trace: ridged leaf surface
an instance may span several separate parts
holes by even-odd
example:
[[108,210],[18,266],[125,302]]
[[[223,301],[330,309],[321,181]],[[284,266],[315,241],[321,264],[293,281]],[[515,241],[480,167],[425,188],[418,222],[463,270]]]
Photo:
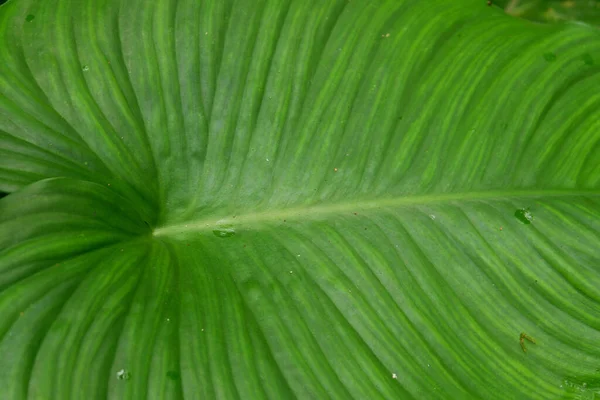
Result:
[[0,190],[10,194],[0,200],[0,395],[8,399],[572,399],[594,399],[600,394],[600,31],[578,22],[548,26],[515,19],[479,0],[355,0],[349,1],[205,0],[12,0],[0,7]]

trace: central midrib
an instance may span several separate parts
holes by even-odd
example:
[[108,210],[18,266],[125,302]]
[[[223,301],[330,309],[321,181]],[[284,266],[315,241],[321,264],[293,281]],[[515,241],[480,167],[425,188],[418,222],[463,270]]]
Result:
[[331,215],[363,212],[383,208],[406,207],[462,201],[466,202],[492,199],[499,200],[505,200],[519,198],[546,198],[584,196],[600,196],[600,190],[520,190],[512,191],[494,191],[433,194],[417,196],[403,196],[370,200],[339,202],[328,204],[319,204],[309,205],[232,215],[212,216],[192,221],[159,227],[153,230],[153,236],[164,236],[191,232],[210,231],[221,228],[231,228],[256,225],[265,222],[270,222],[286,220],[293,220],[298,218],[309,219],[321,219]]

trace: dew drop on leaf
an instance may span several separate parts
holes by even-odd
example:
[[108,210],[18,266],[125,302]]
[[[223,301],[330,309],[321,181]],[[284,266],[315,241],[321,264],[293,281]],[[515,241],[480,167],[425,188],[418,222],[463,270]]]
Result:
[[220,228],[212,231],[214,235],[220,238],[227,238],[231,237],[235,235],[235,230],[231,228]]
[[31,14],[30,14],[26,16],[26,21],[29,22],[33,21],[35,18],[35,16]]
[[122,380],[129,380],[131,376],[129,372],[130,371],[124,370],[126,369],[122,369],[117,372],[117,379]]
[[82,67],[83,72],[84,71],[85,72],[89,71],[89,66],[85,65]]
[[520,208],[522,209],[517,209],[514,214],[514,215],[521,223],[526,224],[530,224],[533,220],[533,216],[529,210],[529,208],[525,209],[526,208]]

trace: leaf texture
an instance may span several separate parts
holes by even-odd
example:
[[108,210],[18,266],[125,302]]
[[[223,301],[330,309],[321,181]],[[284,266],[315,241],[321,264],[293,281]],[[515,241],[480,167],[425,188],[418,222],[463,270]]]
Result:
[[480,0],[384,1],[119,1],[12,0],[0,8],[0,190],[11,193],[0,201],[0,385],[9,399],[290,399],[563,399],[600,397],[600,32],[583,24],[541,25],[511,18]]

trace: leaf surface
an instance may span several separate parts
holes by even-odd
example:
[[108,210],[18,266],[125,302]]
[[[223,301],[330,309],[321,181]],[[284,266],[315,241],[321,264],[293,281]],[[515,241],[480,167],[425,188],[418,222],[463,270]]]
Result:
[[302,1],[45,1],[19,0],[0,5],[0,190],[11,193],[0,200],[0,382],[7,398],[222,399],[298,398],[539,399],[593,398],[600,390],[600,32],[583,24],[540,25],[512,18],[478,0],[310,2]]

